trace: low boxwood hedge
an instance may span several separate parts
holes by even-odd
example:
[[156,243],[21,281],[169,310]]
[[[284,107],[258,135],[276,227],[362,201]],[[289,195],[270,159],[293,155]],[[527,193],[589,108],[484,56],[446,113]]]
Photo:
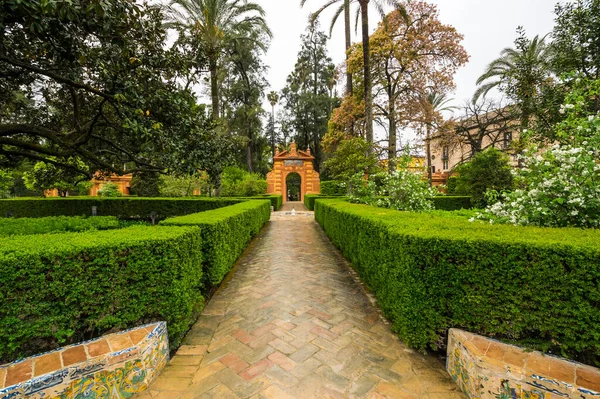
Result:
[[115,217],[111,216],[99,217],[74,217],[58,216],[56,217],[32,218],[0,218],[0,236],[25,235],[64,232],[71,232],[91,230],[102,230],[119,228],[119,220]]
[[115,216],[122,219],[150,219],[152,212],[156,212],[158,220],[168,217],[195,213],[215,209],[234,204],[239,203],[240,199],[218,198],[152,198],[130,197],[111,198],[93,197],[70,197],[65,198],[34,198],[0,199],[0,217],[10,216],[19,218],[24,217],[35,218],[53,216],[92,216],[92,207],[97,207],[97,216]]
[[314,206],[316,199],[327,199],[340,198],[340,196],[330,196],[318,194],[306,194],[304,198],[304,204],[309,211],[313,211],[314,210]]
[[264,194],[264,195],[252,197],[234,197],[232,198],[243,200],[247,200],[266,199],[270,200],[271,204],[271,205],[276,212],[282,205],[283,203],[283,196],[279,194]]
[[202,309],[203,299],[201,288],[203,278],[203,261],[200,229],[191,227],[136,226],[119,230],[7,237],[0,238],[0,357],[0,362],[5,362],[97,336],[107,332],[123,329],[151,321],[166,320],[171,344],[176,347],[191,324]]
[[433,201],[435,209],[451,211],[463,209],[472,209],[471,197],[467,196],[438,196],[433,198]]
[[163,226],[199,226],[202,234],[201,251],[204,255],[205,267],[205,276],[208,283],[214,285],[220,283],[225,276],[231,269],[237,259],[244,250],[251,239],[270,218],[270,212],[271,202],[267,200],[251,200],[227,207],[195,214],[166,219],[159,224]]
[[336,246],[340,248],[361,277],[377,296],[379,304],[393,324],[393,329],[409,345],[420,349],[441,346],[448,328],[455,327],[573,358],[592,364],[600,359],[600,231],[592,230],[539,228],[484,224],[454,217],[443,217],[438,214],[402,212],[332,200],[319,200],[316,204],[316,219]]

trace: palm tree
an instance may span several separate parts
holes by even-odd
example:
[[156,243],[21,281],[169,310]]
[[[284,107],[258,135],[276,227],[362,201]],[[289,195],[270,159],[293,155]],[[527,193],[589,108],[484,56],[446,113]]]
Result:
[[218,63],[223,47],[228,41],[243,40],[255,41],[259,47],[266,51],[265,44],[252,38],[251,32],[272,36],[264,18],[266,13],[260,5],[246,0],[171,0],[168,7],[172,19],[171,23],[186,27],[203,45],[203,49],[208,60],[211,86],[212,112],[212,118],[216,119],[220,116],[218,77]]
[[276,91],[272,91],[267,94],[267,98],[272,107],[271,124],[271,142],[272,156],[274,160],[275,154],[275,115],[274,108],[277,103],[278,103],[279,99],[279,95]]
[[[343,3],[335,11],[331,24],[330,33],[342,12],[345,12],[346,34],[346,53],[348,58],[348,50],[350,46],[350,3],[355,2],[359,3],[359,8],[356,14],[356,26],[358,26],[358,18],[361,17],[362,33],[363,55],[364,94],[365,106],[366,139],[368,143],[373,144],[373,117],[372,88],[370,64],[369,41],[368,7],[371,0],[326,0],[326,2],[320,9],[313,13],[311,18],[315,19],[327,8],[337,3]],[[408,20],[408,16],[405,8],[398,0],[372,0],[375,7],[384,21],[386,13],[383,6],[388,5],[397,9],[404,18]],[[347,75],[347,80],[350,79],[350,84],[347,83],[347,91],[352,88],[351,78]],[[301,0],[302,7],[306,2],[306,0]]]
[[516,48],[505,48],[501,53],[500,57],[492,61],[487,67],[485,71],[478,79],[476,83],[480,85],[473,96],[473,104],[481,97],[485,97],[492,89],[504,84],[508,87],[509,95],[516,97],[520,104],[521,114],[521,128],[526,129],[529,125],[529,121],[534,109],[534,100],[542,83],[547,79],[552,56],[551,48],[545,41],[545,37],[536,36],[531,40],[527,39],[523,31],[519,29],[519,36],[516,41]]
[[424,123],[426,128],[426,136],[425,140],[426,144],[426,153],[428,173],[428,181],[430,188],[432,184],[431,151],[431,147],[430,143],[432,131],[436,120],[443,111],[450,111],[456,108],[447,104],[453,100],[447,97],[447,94],[434,91],[430,91],[424,95],[421,100],[421,104],[423,108]]

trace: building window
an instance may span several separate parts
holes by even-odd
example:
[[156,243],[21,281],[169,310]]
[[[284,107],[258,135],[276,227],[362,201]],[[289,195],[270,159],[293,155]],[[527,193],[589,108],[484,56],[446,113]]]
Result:
[[435,174],[436,170],[434,165],[432,165],[431,168],[431,173],[434,174]]
[[444,159],[443,162],[443,168],[444,170],[448,170],[449,168],[449,163],[448,159]]
[[504,148],[508,148],[510,145],[512,141],[512,132],[504,132],[503,142],[504,146]]
[[443,149],[442,155],[442,159],[448,159],[449,155],[449,151],[448,146],[444,146]]

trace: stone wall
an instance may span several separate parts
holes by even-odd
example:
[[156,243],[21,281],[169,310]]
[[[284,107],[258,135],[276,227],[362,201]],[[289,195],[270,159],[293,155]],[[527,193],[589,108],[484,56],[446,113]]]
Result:
[[166,323],[160,322],[105,336],[79,344],[73,345],[4,365],[0,366],[0,399],[29,398],[33,399],[76,398],[110,399],[129,398],[136,393],[144,391],[163,368],[168,360],[169,350]]
[[447,369],[454,380],[464,393],[471,399],[557,399],[561,398],[582,399],[600,399],[600,370],[592,367],[533,351],[528,352],[518,347],[456,329],[451,329],[449,333]]

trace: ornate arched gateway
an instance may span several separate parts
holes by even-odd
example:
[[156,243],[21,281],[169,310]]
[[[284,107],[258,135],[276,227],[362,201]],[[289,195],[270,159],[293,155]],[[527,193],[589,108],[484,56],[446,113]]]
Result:
[[274,158],[273,170],[267,174],[268,189],[268,193],[273,194],[282,194],[284,203],[288,201],[288,191],[286,182],[288,175],[295,173],[300,176],[300,195],[299,200],[303,202],[305,194],[316,194],[320,193],[320,184],[319,173],[314,170],[313,162],[315,158],[310,153],[309,148],[305,151],[297,150],[296,143],[291,143],[289,151],[278,152]]

